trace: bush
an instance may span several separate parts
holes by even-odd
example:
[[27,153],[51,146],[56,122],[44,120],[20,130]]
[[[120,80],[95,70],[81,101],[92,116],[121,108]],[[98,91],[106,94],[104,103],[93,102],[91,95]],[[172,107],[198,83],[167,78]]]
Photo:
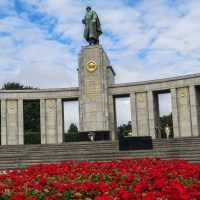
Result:
[[78,133],[65,133],[64,136],[64,142],[74,142],[81,141],[80,136],[80,134]]
[[41,137],[40,132],[25,132],[24,135],[24,144],[41,144]]

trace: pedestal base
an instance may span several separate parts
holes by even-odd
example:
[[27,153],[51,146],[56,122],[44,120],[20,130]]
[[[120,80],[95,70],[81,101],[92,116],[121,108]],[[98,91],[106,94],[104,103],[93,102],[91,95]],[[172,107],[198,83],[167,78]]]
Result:
[[[108,131],[93,131],[95,136],[94,137],[94,141],[97,141],[110,140],[110,132]],[[89,136],[88,138],[88,133],[90,132],[85,131],[87,132],[79,132],[80,137],[80,141],[90,141]]]
[[152,138],[149,136],[146,136],[142,137],[126,137],[119,139],[119,149],[120,151],[133,150],[146,150],[153,149]]

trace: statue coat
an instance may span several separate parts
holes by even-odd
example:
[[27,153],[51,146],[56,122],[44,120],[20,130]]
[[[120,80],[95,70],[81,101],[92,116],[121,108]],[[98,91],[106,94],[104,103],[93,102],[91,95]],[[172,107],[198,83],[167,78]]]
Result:
[[87,12],[83,20],[84,25],[85,23],[84,37],[89,43],[89,39],[91,38],[95,39],[96,43],[100,42],[99,41],[99,37],[102,33],[100,22],[98,17],[96,13],[97,12],[90,10],[92,11]]

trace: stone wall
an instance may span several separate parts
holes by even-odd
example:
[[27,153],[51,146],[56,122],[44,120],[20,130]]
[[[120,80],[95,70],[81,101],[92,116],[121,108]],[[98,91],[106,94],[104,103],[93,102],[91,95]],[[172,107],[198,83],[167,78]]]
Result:
[[30,100],[39,100],[40,104],[41,144],[63,143],[63,101],[73,99],[79,100],[79,105],[80,131],[110,131],[111,140],[117,139],[116,130],[116,122],[115,97],[124,96],[130,96],[131,108],[131,113],[132,131],[135,136],[145,136],[149,135],[155,138],[155,126],[159,124],[159,117],[158,94],[165,93],[166,91],[171,93],[174,137],[193,137],[200,136],[200,74],[189,75],[177,77],[154,80],[120,84],[114,84],[115,73],[105,52],[101,46],[89,46],[83,47],[79,58],[79,87],[72,88],[35,90],[0,90],[1,110],[1,145],[13,145],[24,144],[23,106],[23,101]]

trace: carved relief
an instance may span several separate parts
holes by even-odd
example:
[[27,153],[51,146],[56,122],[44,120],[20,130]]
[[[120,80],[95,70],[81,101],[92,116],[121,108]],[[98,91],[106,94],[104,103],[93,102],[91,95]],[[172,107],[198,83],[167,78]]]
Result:
[[143,93],[142,95],[141,93],[138,97],[138,102],[144,102],[145,100]]
[[54,108],[55,106],[55,100],[48,100],[48,104],[47,102],[48,106],[48,108]]
[[8,108],[12,110],[16,108],[16,104],[15,103],[17,102],[13,101],[8,101]]
[[186,89],[181,89],[179,93],[180,96],[183,97],[187,96],[187,92]]

